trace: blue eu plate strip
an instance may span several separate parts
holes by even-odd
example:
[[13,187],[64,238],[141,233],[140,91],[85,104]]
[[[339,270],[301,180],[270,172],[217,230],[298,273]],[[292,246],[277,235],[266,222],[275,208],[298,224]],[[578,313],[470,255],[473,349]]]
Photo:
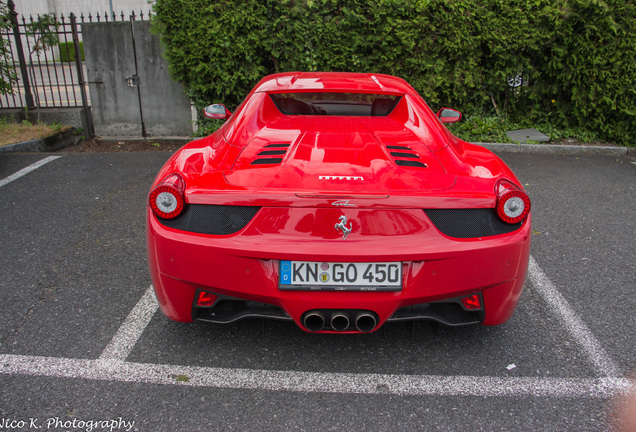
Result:
[[281,261],[280,264],[280,279],[279,283],[282,285],[289,285],[291,282],[291,261]]

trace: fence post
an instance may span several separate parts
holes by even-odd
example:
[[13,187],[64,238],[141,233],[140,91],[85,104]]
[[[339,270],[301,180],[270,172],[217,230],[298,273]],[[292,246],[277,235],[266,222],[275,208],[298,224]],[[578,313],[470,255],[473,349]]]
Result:
[[133,53],[135,69],[135,76],[137,80],[137,89],[139,105],[140,118],[142,130],[142,137],[147,138],[147,134],[144,120],[142,104],[141,87],[139,77],[139,73],[138,66],[136,45],[135,34],[135,12],[133,11],[130,17],[131,31],[132,37]]
[[12,24],[13,30],[20,67],[23,85],[24,86],[26,109],[33,109],[36,107],[31,90],[29,79],[27,66],[24,54],[20,31],[17,17],[18,13],[15,10],[15,4],[13,0],[8,0],[7,5],[9,7],[11,24]]
[[93,138],[95,135],[92,113],[89,105],[85,86],[86,84],[83,73],[81,49],[77,29],[77,24],[75,14],[71,12],[70,17],[71,28],[75,54],[75,60],[80,88],[87,129],[88,138]]

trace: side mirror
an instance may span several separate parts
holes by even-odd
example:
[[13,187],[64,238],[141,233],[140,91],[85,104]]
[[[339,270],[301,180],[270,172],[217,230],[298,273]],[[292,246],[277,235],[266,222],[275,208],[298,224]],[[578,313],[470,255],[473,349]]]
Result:
[[443,108],[438,111],[437,115],[440,119],[442,123],[452,123],[457,122],[461,120],[462,116],[461,112],[450,108]]
[[219,119],[223,120],[229,118],[232,113],[222,104],[214,104],[208,106],[204,108],[204,115],[209,118],[215,119]]

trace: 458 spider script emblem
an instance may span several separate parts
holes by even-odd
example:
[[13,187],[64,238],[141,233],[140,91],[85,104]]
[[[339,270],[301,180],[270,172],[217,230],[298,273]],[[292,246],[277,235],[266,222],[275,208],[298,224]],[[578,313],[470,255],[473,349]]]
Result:
[[353,227],[352,222],[349,223],[349,227],[346,226],[347,222],[347,218],[344,215],[339,218],[340,222],[336,224],[334,228],[343,232],[343,240],[347,240],[346,239],[349,233],[351,233]]

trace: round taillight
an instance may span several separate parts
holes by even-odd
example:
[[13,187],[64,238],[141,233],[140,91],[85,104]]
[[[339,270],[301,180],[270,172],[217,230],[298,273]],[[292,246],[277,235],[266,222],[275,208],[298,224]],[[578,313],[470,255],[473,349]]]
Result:
[[496,212],[499,218],[506,223],[515,224],[525,220],[530,211],[531,205],[530,200],[526,193],[509,182],[505,182],[506,184],[501,183],[499,187],[500,191],[497,198]]
[[165,219],[172,219],[178,216],[183,210],[185,204],[184,193],[184,183],[182,178],[176,174],[172,174],[168,176],[152,190],[149,196],[149,204],[154,213],[159,217]]

